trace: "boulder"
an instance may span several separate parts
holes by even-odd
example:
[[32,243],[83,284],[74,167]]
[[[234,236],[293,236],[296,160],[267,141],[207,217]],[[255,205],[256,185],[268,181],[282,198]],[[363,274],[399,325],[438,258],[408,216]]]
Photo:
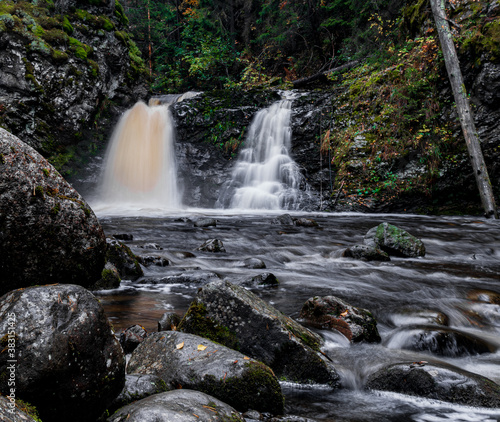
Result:
[[258,258],[247,258],[243,261],[242,265],[243,267],[253,269],[265,269],[266,265],[264,261]]
[[429,352],[440,356],[455,357],[468,356],[486,353],[494,353],[497,349],[497,347],[483,339],[470,333],[461,332],[451,328],[446,327],[422,326],[416,326],[405,327],[395,331],[387,343],[387,347],[394,347],[409,350]]
[[127,373],[158,375],[171,389],[179,388],[196,390],[209,394],[243,412],[251,409],[280,415],[283,411],[284,400],[279,383],[274,374],[269,367],[238,352],[204,338],[195,335],[174,331],[153,333],[133,352],[127,367]]
[[124,407],[108,418],[106,422],[170,422],[174,421],[185,422],[198,422],[202,421],[211,422],[244,422],[243,418],[235,409],[219,400],[207,394],[197,391],[182,389],[153,395]]
[[60,282],[62,280],[66,283],[78,284],[87,287],[99,280],[103,269],[106,251],[106,240],[102,228],[93,212],[84,200],[39,153],[0,127],[0,295],[16,288]]
[[196,249],[198,250],[206,252],[226,252],[222,241],[218,239],[210,239],[206,241],[199,247]]
[[205,337],[239,351],[270,366],[278,377],[304,383],[317,383],[328,384],[333,388],[339,387],[339,376],[329,360],[320,353],[320,346],[323,342],[322,338],[279,311],[243,287],[237,286],[225,281],[215,281],[199,289],[197,295],[177,329]]
[[294,219],[294,223],[296,226],[303,227],[318,227],[318,223],[314,220],[312,219],[308,219],[303,217],[301,218]]
[[119,341],[125,354],[131,353],[147,338],[148,334],[145,328],[141,326],[136,324],[126,329],[121,333],[120,332]]
[[437,310],[417,308],[417,309],[406,308],[397,311],[389,315],[388,319],[394,327],[399,327],[413,325],[430,325],[449,326],[449,319],[447,315],[442,312]]
[[490,304],[500,305],[500,293],[494,291],[483,289],[477,289],[467,292],[467,299],[476,302],[480,302]]
[[373,390],[382,390],[423,397],[471,406],[475,406],[493,408],[500,407],[500,386],[487,378],[456,368],[442,365],[420,362],[411,364],[404,363],[394,364],[384,368],[369,376],[366,387]]
[[[3,343],[14,335],[15,341],[15,351],[5,347],[10,343],[4,344],[0,357],[0,374],[8,374],[9,360],[16,359],[15,375],[16,395],[24,401],[31,403],[36,407],[42,420],[63,421],[94,422],[123,388],[125,375],[125,362],[122,350],[112,331],[103,309],[94,296],[79,285],[49,285],[12,291],[0,298],[0,335]],[[0,379],[0,392],[6,394],[9,390],[7,377],[3,375]]]
[[142,257],[138,257],[139,262],[146,267],[153,265],[161,267],[165,267],[170,265],[170,263],[168,259],[164,257],[160,256],[140,256]]
[[216,227],[216,220],[211,218],[205,218],[203,219],[198,219],[198,220],[194,222],[194,226],[197,227],[203,228],[210,227]]
[[108,238],[107,243],[106,261],[114,266],[117,270],[121,278],[131,280],[135,280],[144,275],[143,271],[139,263],[139,257],[134,254],[128,246],[117,240]]
[[272,220],[272,224],[281,225],[294,225],[294,220],[291,216],[290,214],[284,214],[279,216],[278,216]]
[[125,377],[125,384],[123,390],[113,402],[109,406],[107,410],[111,414],[118,409],[131,403],[153,395],[168,391],[168,389],[165,383],[160,377],[153,375],[127,374]]
[[422,241],[406,231],[388,223],[382,223],[379,225],[369,230],[365,236],[364,240],[364,244],[373,247],[381,249],[391,255],[403,257],[419,257],[425,255],[425,247]]
[[390,258],[388,254],[380,249],[375,247],[364,245],[355,245],[345,249],[342,254],[342,258],[343,257],[351,258],[364,261],[390,261]]
[[201,270],[185,270],[180,272],[176,272],[165,277],[159,278],[146,278],[142,279],[137,283],[144,284],[180,284],[191,285],[206,284],[210,282],[221,278],[219,275],[211,271]]
[[158,332],[162,331],[166,331],[175,330],[176,328],[179,324],[182,318],[177,314],[172,312],[167,312],[163,314],[161,318],[158,322]]
[[246,287],[263,286],[276,286],[280,283],[279,282],[275,275],[271,273],[263,273],[244,281],[242,285]]
[[[14,398],[12,400],[6,397],[0,395],[0,420],[3,422],[35,422],[39,421],[38,415],[31,416],[29,413],[29,409],[24,409],[19,407]],[[15,397],[15,394],[11,397]]]
[[367,310],[354,307],[341,299],[334,296],[327,296],[323,297],[314,297],[307,300],[303,306],[300,313],[300,317],[306,320],[308,324],[324,329],[335,329],[341,333],[352,342],[359,342],[363,341],[370,342],[380,342],[381,339],[377,329],[377,324],[371,313]]

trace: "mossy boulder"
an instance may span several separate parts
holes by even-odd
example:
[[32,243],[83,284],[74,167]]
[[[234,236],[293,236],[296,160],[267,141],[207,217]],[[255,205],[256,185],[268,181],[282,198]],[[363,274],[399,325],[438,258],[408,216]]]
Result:
[[216,398],[202,392],[185,389],[181,389],[153,395],[124,407],[107,419],[107,422],[143,422],[147,421],[162,422],[180,421],[185,422],[198,422],[202,421],[219,422],[244,422],[244,418],[232,407]]
[[193,333],[220,343],[237,350],[270,366],[278,377],[302,383],[318,383],[327,384],[334,388],[339,387],[339,376],[331,363],[320,351],[322,338],[304,327],[241,286],[234,285],[226,281],[215,281],[199,289],[195,300],[178,326],[178,330]]
[[323,297],[312,297],[306,301],[301,310],[300,315],[307,323],[322,329],[333,329],[339,331],[351,342],[359,342],[363,341],[370,342],[380,342],[381,340],[377,327],[377,324],[371,313],[367,310],[354,307],[341,299],[334,296],[327,296]]
[[369,230],[365,236],[364,241],[365,245],[381,249],[390,255],[405,257],[420,257],[425,255],[425,247],[422,241],[404,230],[386,222],[384,222]]
[[470,406],[475,406],[491,408],[500,408],[500,386],[487,378],[454,367],[435,364],[421,363],[398,363],[384,368],[369,376],[366,387],[373,390],[387,391],[439,400]]
[[76,284],[89,287],[101,278],[106,250],[106,241],[101,225],[87,203],[70,184],[66,182],[50,163],[33,149],[0,127],[0,294],[16,288],[62,282]]
[[185,388],[204,392],[211,395],[243,412],[252,409],[279,415],[283,412],[284,398],[278,381],[271,369],[265,365],[238,352],[204,338],[194,335],[175,331],[152,333],[133,353],[126,369],[129,373],[158,375],[171,388]]
[[[83,287],[74,285],[50,285],[13,290],[0,298],[0,333],[2,345],[0,355],[0,393],[9,395],[10,388],[8,384],[11,361],[16,359],[15,372],[16,396],[36,407],[42,420],[55,421],[94,422],[121,391],[125,381],[125,361],[122,349],[114,336],[103,309],[95,297]],[[15,340],[15,348],[7,347],[11,338]],[[14,329],[14,336],[9,337]]]
[[351,258],[364,261],[390,261],[390,257],[387,253],[375,247],[364,245],[355,245],[345,249],[342,253],[343,257]]

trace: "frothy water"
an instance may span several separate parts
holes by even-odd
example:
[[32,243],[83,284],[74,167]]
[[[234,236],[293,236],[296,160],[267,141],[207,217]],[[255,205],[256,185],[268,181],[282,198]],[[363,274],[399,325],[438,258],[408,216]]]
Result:
[[181,205],[181,196],[178,188],[174,146],[174,124],[168,105],[157,105],[151,107],[142,102],[138,102],[135,106],[126,112],[121,118],[112,136],[104,161],[102,183],[99,189],[96,201],[92,205],[94,210],[138,208],[143,209],[179,209]]
[[218,205],[223,208],[242,209],[247,210],[256,209],[277,210],[282,209],[291,210],[298,209],[300,194],[299,190],[304,180],[297,165],[289,155],[292,133],[290,125],[292,99],[284,99],[275,103],[268,108],[258,111],[250,127],[245,146],[240,153],[232,174],[231,181],[221,195]]

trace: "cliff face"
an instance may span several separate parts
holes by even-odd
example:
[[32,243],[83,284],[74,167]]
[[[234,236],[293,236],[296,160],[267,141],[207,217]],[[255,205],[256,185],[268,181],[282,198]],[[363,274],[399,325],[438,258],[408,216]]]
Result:
[[19,1],[3,0],[0,4],[0,125],[11,132],[50,159],[60,171],[77,153],[77,144],[85,144],[84,149],[95,148],[95,144],[83,142],[90,130],[99,130],[100,116],[113,108],[127,107],[146,95],[144,66],[137,48],[126,31],[127,19],[118,0],[47,0]]

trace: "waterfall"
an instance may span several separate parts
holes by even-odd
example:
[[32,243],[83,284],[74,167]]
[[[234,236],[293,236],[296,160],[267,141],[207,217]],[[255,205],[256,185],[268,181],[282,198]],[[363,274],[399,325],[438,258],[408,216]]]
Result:
[[131,109],[124,113],[114,131],[105,158],[103,179],[99,194],[101,206],[176,209],[180,208],[181,202],[177,181],[177,174],[174,147],[174,124],[168,105],[159,104],[154,106],[149,106],[142,102],[138,102]]
[[300,194],[299,187],[304,181],[297,165],[289,155],[289,151],[291,144],[291,129],[290,124],[292,99],[282,99],[269,107],[258,112],[251,125],[243,148],[240,153],[228,186],[224,189],[218,202],[218,206],[240,209],[266,209],[270,210],[285,209],[291,210],[297,209],[300,204],[299,198]]

